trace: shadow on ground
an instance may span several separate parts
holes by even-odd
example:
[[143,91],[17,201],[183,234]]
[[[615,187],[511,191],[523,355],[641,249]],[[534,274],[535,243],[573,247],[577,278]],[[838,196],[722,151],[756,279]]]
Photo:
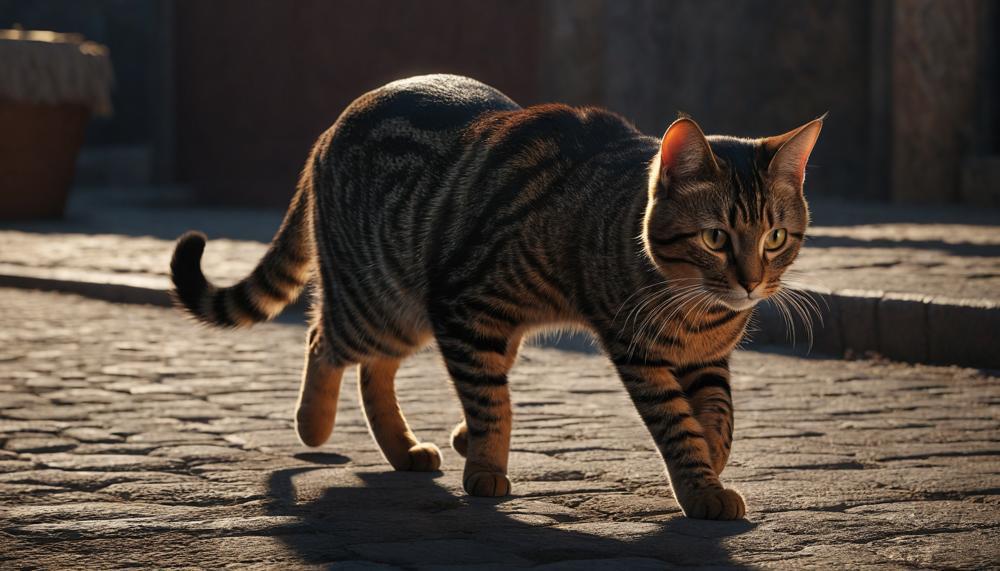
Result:
[[942,240],[875,239],[871,240],[864,240],[841,236],[808,236],[808,247],[831,248],[838,248],[885,249],[902,248],[914,250],[934,250],[957,256],[994,258],[1000,255],[1000,245],[988,244],[955,243]]
[[994,226],[1000,225],[1000,209],[967,206],[963,205],[909,205],[878,202],[861,202],[840,200],[833,198],[811,197],[809,201],[810,211],[813,226],[851,226],[881,224],[968,224]]
[[322,465],[276,471],[268,481],[270,515],[298,518],[301,523],[274,530],[273,534],[309,564],[362,560],[392,565],[527,565],[550,564],[554,567],[659,568],[664,564],[733,565],[722,539],[750,531],[755,525],[748,522],[704,522],[678,517],[662,522],[616,521],[613,515],[599,520],[580,520],[574,515],[540,514],[553,506],[542,496],[515,497],[499,500],[472,498],[442,486],[442,473],[361,472],[325,467],[347,461],[339,455],[320,455],[312,459]]

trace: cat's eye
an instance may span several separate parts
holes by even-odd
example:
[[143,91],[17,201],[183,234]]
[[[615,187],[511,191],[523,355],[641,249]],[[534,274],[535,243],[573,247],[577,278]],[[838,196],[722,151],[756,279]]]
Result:
[[725,231],[718,229],[707,229],[702,231],[701,236],[706,246],[712,250],[722,250],[728,241],[728,236]]
[[765,249],[770,250],[775,250],[783,246],[787,238],[787,231],[781,227],[773,230],[767,234],[764,244]]

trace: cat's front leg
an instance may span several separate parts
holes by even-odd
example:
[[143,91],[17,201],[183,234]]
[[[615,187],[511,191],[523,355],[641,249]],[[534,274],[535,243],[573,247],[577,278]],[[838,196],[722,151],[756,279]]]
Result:
[[721,474],[729,458],[733,436],[734,422],[728,359],[723,359],[715,362],[703,363],[675,369],[675,374],[686,393],[696,418],[702,426],[712,459],[712,466],[717,475]]
[[462,446],[466,462],[463,477],[463,487],[470,495],[493,497],[509,495],[511,487],[507,474],[510,445],[512,414],[507,375],[520,340],[480,337],[460,333],[438,334],[438,344],[462,405],[464,416]]
[[613,358],[622,380],[637,409],[651,434],[666,464],[669,477],[676,499],[687,516],[695,518],[729,520],[742,518],[745,514],[745,505],[741,496],[733,490],[723,488],[713,464],[713,460],[705,429],[695,416],[685,391],[669,369],[669,363],[621,355]]

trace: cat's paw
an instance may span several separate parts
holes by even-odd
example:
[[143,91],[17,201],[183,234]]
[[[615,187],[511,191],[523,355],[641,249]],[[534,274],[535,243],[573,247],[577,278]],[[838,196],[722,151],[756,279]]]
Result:
[[408,462],[405,467],[399,469],[403,471],[436,471],[440,468],[441,462],[441,453],[438,447],[432,443],[420,443],[408,449]]
[[327,441],[332,433],[334,422],[334,416],[320,407],[300,405],[296,413],[296,419],[295,426],[298,437],[303,444],[310,447],[318,447]]
[[467,428],[466,422],[462,421],[453,430],[451,436],[451,445],[454,450],[463,457],[466,457],[468,445]]
[[499,472],[483,471],[466,474],[463,484],[467,493],[473,496],[486,497],[501,497],[510,494],[511,485],[509,480],[505,474]]
[[701,491],[686,498],[681,504],[683,510],[686,516],[696,519],[721,520],[730,520],[741,519],[745,516],[746,510],[745,502],[738,492],[730,489],[710,489]]

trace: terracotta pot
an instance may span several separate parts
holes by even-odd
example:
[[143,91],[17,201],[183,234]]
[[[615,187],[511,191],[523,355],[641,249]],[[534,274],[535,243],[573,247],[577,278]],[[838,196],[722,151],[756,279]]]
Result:
[[86,105],[72,103],[54,104],[26,103],[0,99],[0,220],[62,217],[74,174],[77,155],[83,142],[84,131],[91,112]]

